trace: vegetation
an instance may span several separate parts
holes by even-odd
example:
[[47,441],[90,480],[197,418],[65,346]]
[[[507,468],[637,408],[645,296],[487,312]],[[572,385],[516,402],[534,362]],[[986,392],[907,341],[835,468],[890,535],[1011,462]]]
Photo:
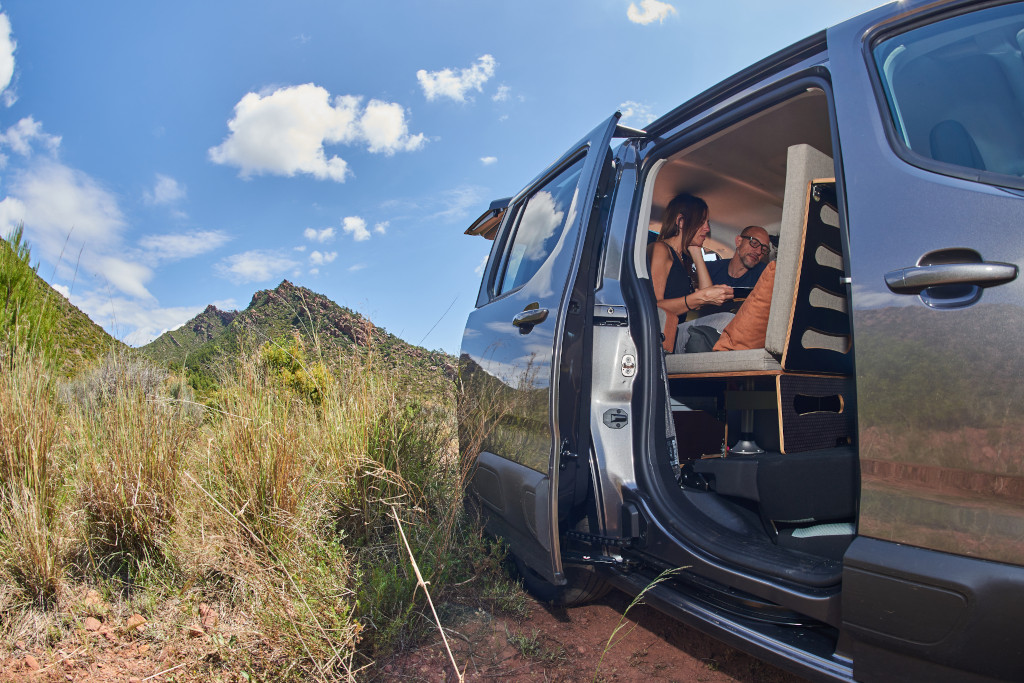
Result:
[[58,371],[65,375],[71,375],[94,363],[112,349],[125,349],[124,345],[113,338],[37,275],[38,266],[32,266],[29,245],[24,241],[22,227],[18,226],[6,239],[0,239],[0,342],[7,351],[17,348],[28,349],[53,361]]
[[[401,380],[415,384],[437,374],[454,377],[455,359],[442,351],[430,351],[407,343],[358,314],[337,304],[324,296],[285,280],[275,289],[256,292],[246,310],[238,312],[224,312],[211,305],[194,318],[177,329],[165,333],[139,350],[158,364],[185,374],[191,386],[201,393],[215,390],[217,379],[238,355],[254,344],[287,347],[296,356],[296,349],[316,349],[325,361],[332,362],[355,357],[361,362],[384,365],[404,373]],[[290,362],[280,357],[277,362],[284,364]]]
[[[434,627],[395,522],[397,516],[441,618],[458,612],[456,604],[522,610],[521,592],[504,577],[503,550],[487,540],[462,508],[462,492],[467,472],[456,448],[454,382],[445,373],[414,373],[420,360],[383,359],[365,351],[329,356],[297,335],[275,343],[239,341],[239,351],[216,365],[215,387],[196,394],[182,373],[158,367],[136,353],[115,350],[69,379],[58,367],[59,343],[21,315],[0,319],[0,347],[6,366],[0,374],[0,651],[19,640],[43,648],[81,631],[84,616],[122,624],[129,614],[162,626],[132,634],[155,650],[193,628],[217,649],[175,670],[175,680],[349,680],[373,676],[374,662],[410,644]],[[20,312],[43,305],[22,292]],[[17,259],[27,265],[27,248]]]

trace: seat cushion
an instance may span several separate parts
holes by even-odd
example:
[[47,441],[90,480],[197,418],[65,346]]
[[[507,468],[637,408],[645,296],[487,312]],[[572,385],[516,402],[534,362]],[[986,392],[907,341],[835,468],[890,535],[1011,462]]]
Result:
[[733,319],[725,328],[714,347],[713,351],[729,351],[764,348],[775,278],[776,262],[771,261],[758,280],[750,295],[743,303]]
[[693,353],[675,353],[666,355],[666,367],[669,375],[724,372],[774,372],[781,371],[781,365],[776,358],[763,349],[751,349],[726,353],[717,352]]

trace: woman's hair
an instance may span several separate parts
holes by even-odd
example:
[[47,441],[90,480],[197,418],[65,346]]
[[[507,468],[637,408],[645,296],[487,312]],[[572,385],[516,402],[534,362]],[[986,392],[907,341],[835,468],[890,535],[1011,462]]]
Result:
[[672,199],[666,207],[658,240],[665,240],[673,237],[681,231],[676,221],[679,216],[683,216],[682,237],[682,246],[684,253],[696,233],[708,218],[708,206],[704,200],[691,194],[683,193]]

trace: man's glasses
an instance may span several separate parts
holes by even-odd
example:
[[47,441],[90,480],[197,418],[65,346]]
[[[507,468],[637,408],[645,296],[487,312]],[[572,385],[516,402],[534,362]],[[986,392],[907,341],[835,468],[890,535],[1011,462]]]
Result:
[[740,235],[741,238],[749,241],[751,247],[756,250],[759,250],[763,253],[767,253],[770,248],[768,244],[763,243],[756,238],[751,236],[746,236]]

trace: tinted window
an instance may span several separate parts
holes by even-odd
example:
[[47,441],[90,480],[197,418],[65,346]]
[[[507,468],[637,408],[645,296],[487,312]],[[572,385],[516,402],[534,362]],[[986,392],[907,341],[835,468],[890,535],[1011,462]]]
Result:
[[[1019,3],[975,12],[943,20],[882,41],[874,49],[874,57],[882,81],[896,133],[903,145],[921,157],[969,169],[1021,178],[1024,172],[1024,11]],[[999,179],[981,175],[980,179],[998,183]]]
[[527,282],[538,270],[551,253],[569,222],[570,212],[579,178],[583,167],[584,159],[580,158],[528,197],[525,204],[519,208],[512,239],[504,258],[504,270],[495,294],[512,290]]

